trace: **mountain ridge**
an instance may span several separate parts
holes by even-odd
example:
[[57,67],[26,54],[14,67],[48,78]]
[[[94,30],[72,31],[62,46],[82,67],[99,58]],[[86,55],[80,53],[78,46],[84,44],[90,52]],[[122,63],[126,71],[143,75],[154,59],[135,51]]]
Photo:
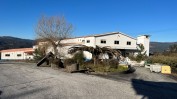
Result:
[[0,36],[0,50],[10,49],[19,48],[31,48],[34,44],[35,41],[33,40],[28,39],[24,39],[16,37],[6,36]]
[[[0,36],[0,50],[10,49],[19,48],[29,48],[33,46],[35,42],[35,40],[25,39],[16,37],[8,36]],[[168,50],[169,46],[175,44],[177,44],[177,42],[159,42],[154,41],[150,42],[150,53],[158,52],[162,52],[166,50]]]

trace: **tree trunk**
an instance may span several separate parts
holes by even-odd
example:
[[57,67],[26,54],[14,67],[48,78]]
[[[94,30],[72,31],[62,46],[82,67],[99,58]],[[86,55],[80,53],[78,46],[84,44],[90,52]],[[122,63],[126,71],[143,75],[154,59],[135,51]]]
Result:
[[54,54],[55,58],[54,56],[55,60],[57,58],[59,58],[58,55],[57,45],[53,45],[54,50]]
[[94,68],[96,65],[96,57],[94,57]]

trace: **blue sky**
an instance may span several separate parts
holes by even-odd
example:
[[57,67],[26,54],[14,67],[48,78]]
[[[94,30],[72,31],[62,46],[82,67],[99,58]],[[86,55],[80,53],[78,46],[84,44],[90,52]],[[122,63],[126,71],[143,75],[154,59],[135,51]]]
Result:
[[168,42],[172,42],[177,41],[177,0],[0,0],[0,36],[13,36],[21,38],[31,39],[35,39],[35,34],[34,29],[40,16],[44,15],[49,16],[59,16],[64,15],[67,21],[73,24],[74,28],[73,36],[81,36],[95,34],[100,34],[110,32],[118,31],[129,35],[133,37],[137,37],[138,35],[145,34],[151,35],[151,41]]

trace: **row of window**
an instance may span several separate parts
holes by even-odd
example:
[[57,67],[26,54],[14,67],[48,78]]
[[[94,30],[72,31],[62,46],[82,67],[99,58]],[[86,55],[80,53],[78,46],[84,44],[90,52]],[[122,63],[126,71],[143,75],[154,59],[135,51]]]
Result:
[[[5,54],[6,57],[10,57],[10,54]],[[17,54],[18,57],[23,56],[21,54]]]
[[[106,40],[101,40],[102,45],[103,44],[106,44]],[[114,41],[114,44],[119,44],[119,41]],[[127,41],[127,45],[131,45],[131,42],[129,41]]]
[[[106,40],[101,40],[100,43],[102,44],[106,44]],[[114,44],[119,44],[119,41],[114,41]],[[127,41],[127,45],[131,45],[131,42],[129,41]],[[86,43],[90,43],[90,40],[87,40]],[[82,40],[82,42],[85,42],[85,40]]]

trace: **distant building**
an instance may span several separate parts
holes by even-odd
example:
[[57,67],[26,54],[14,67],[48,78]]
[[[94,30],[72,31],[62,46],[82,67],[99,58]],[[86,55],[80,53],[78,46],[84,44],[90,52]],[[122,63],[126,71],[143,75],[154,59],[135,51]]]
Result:
[[20,60],[33,59],[33,55],[34,49],[32,48],[17,48],[19,49],[14,49],[2,50],[0,51],[1,53],[1,60]]
[[150,42],[149,44],[150,40],[150,36],[148,35],[141,35],[137,37],[137,46],[139,44],[143,44],[144,48],[144,52],[146,52],[146,55],[149,56],[150,51],[149,53],[150,44],[149,46]]
[[[75,45],[84,45],[94,47],[98,46],[102,47],[109,46],[110,48],[120,50],[122,52],[123,56],[125,56],[130,53],[135,54],[137,51],[138,44],[142,44],[144,45],[147,56],[149,56],[149,43],[150,39],[148,35],[145,35],[139,36],[136,38],[134,38],[128,35],[124,34],[120,32],[112,32],[110,33],[102,34],[87,36],[73,38],[65,39],[60,42],[61,43],[66,46],[60,48],[58,46],[59,52],[60,54],[61,52],[63,56],[67,56],[68,54],[67,55],[68,48],[69,48]],[[53,48],[50,46],[49,45],[46,52],[52,51],[53,53]],[[87,52],[85,52],[85,55],[89,57],[92,57],[90,56],[92,55]],[[40,46],[41,45],[47,42],[40,42],[38,45]]]

